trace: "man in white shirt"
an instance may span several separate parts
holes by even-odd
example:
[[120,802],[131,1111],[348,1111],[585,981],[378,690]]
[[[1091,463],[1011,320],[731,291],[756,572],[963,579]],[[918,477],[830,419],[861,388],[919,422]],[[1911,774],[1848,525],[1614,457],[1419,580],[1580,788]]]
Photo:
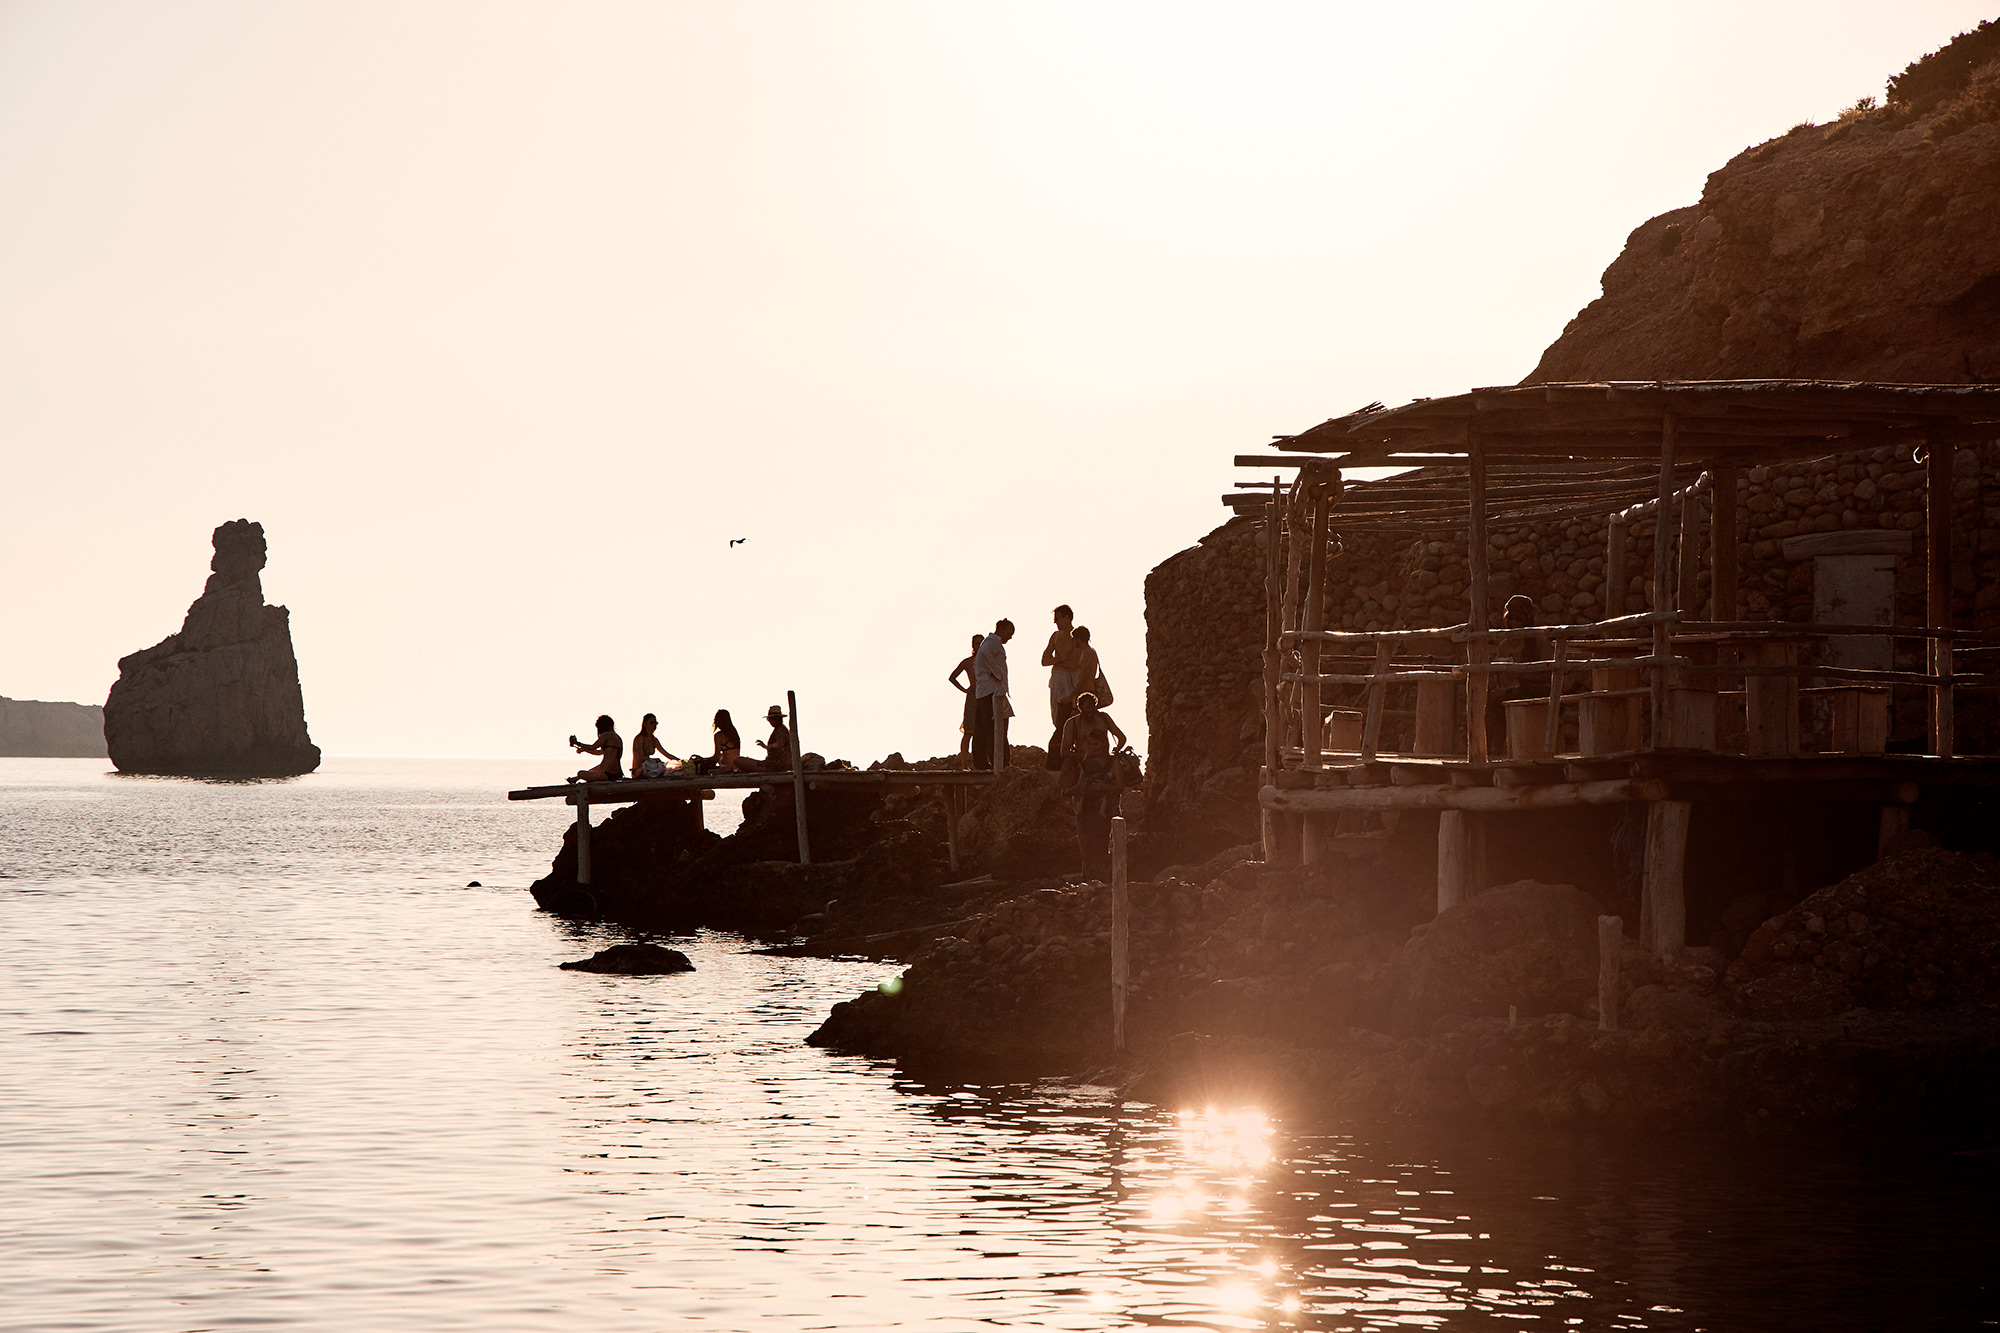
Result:
[[1005,645],[1013,635],[1015,627],[1010,620],[1003,618],[996,623],[995,631],[983,639],[974,657],[975,690],[973,764],[974,768],[991,768],[994,762],[996,737],[995,718],[997,697],[999,718],[997,742],[1003,748],[997,753],[1006,754],[1006,719],[1013,714],[1008,699],[1008,672]]

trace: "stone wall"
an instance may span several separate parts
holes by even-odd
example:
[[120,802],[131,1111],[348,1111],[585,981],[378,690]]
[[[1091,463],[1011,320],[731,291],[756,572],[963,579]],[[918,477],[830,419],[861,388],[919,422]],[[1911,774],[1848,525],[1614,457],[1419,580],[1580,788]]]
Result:
[[1145,584],[1147,629],[1148,801],[1154,827],[1170,827],[1220,845],[1249,841],[1258,835],[1256,788],[1262,748],[1262,648],[1265,631],[1262,570],[1265,550],[1257,522],[1237,517],[1211,532],[1200,543],[1169,558],[1149,573]]
[[[1155,814],[1255,836],[1254,782],[1261,759],[1261,648],[1264,625],[1262,542],[1257,521],[1238,517],[1158,566],[1147,579],[1148,719],[1152,738],[1149,789]],[[1801,534],[1874,528],[1909,532],[1913,549],[1898,564],[1896,623],[1922,624],[1925,614],[1925,470],[1908,449],[1878,449],[1744,471],[1738,486],[1739,615],[1747,619],[1809,621],[1813,602],[1813,563],[1784,557],[1783,539]],[[1605,589],[1607,515],[1565,520],[1493,524],[1489,533],[1490,605],[1495,616],[1509,595],[1534,598],[1544,623],[1571,623],[1648,609],[1655,521],[1649,514],[1627,523],[1626,586],[1620,594]],[[1467,618],[1468,534],[1463,526],[1415,537],[1403,532],[1342,535],[1328,567],[1327,627],[1367,631],[1458,624]],[[1953,618],[1959,628],[2000,629],[2000,443],[1958,450],[1953,457]],[[1983,694],[1960,692],[1961,749],[2000,749],[2000,733]],[[1924,730],[1920,696],[1910,690],[1898,703],[1894,736],[1911,741]],[[1897,668],[1916,669],[1920,650],[1914,640],[1898,644]],[[1710,581],[1705,569],[1699,577],[1699,610],[1706,615]],[[1703,543],[1709,499],[1703,493]]]

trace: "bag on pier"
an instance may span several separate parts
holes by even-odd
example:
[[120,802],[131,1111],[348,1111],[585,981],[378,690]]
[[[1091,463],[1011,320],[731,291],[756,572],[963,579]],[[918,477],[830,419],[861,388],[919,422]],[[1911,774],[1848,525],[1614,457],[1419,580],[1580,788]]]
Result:
[[1104,672],[1100,669],[1095,678],[1090,691],[1095,696],[1099,709],[1108,708],[1113,701],[1112,691]]

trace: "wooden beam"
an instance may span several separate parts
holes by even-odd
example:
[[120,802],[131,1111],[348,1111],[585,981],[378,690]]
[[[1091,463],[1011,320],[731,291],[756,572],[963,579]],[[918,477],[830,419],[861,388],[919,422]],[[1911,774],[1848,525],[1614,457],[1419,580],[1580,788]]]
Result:
[[[1953,628],[1951,602],[1952,452],[1942,438],[1927,441],[1925,473],[1926,565],[1926,623],[1930,628]],[[1928,712],[1930,752],[1941,757],[1950,757],[1956,749],[1952,686],[1941,684],[1930,687]],[[1949,677],[1952,649],[1949,639],[1930,640],[1926,663],[1932,676]]]
[[589,816],[590,804],[587,790],[578,793],[576,801],[577,863],[577,883],[587,886],[592,883],[592,873],[590,839],[591,829]]
[[1439,815],[1436,911],[1440,914],[1464,902],[1477,892],[1480,873],[1475,815],[1460,809],[1445,809]]
[[1676,606],[1687,614],[1699,614],[1699,576],[1704,554],[1701,536],[1701,514],[1702,502],[1699,484],[1687,488],[1682,496],[1679,523]]
[[1607,520],[1604,581],[1600,593],[1601,619],[1610,619],[1624,615],[1628,584],[1627,563],[1627,521],[1622,514],[1611,514]]
[[1110,938],[1112,1031],[1114,1049],[1122,1052],[1125,1045],[1124,1031],[1129,969],[1129,922],[1127,872],[1127,825],[1123,815],[1117,815],[1111,821],[1112,918]]
[[[1266,640],[1263,652],[1264,722],[1264,784],[1274,783],[1280,768],[1280,742],[1278,697],[1280,672],[1279,639],[1281,628],[1279,621],[1279,504],[1275,496],[1266,504]],[[1278,861],[1277,819],[1271,811],[1263,810],[1260,815],[1263,860],[1268,865]]]
[[1641,942],[1664,961],[1675,961],[1685,945],[1685,851],[1692,806],[1687,801],[1655,800],[1648,804],[1642,879]]
[[1636,800],[1659,801],[1668,794],[1667,783],[1657,780],[1610,779],[1590,782],[1511,787],[1449,785],[1352,787],[1328,789],[1281,789],[1267,785],[1260,793],[1260,804],[1266,809],[1295,814],[1371,810],[1515,811],[1623,803]]
[[798,724],[795,692],[788,690],[786,697],[791,746],[790,763],[794,792],[796,830],[800,865],[811,865],[811,857],[806,806],[806,788],[803,776],[803,752]]
[[1618,1031],[1618,1019],[1622,941],[1622,917],[1599,915],[1598,920],[1598,943],[1599,965],[1598,994],[1600,1014],[1599,1030]]
[[[1664,659],[1671,655],[1671,626],[1665,617],[1674,611],[1674,581],[1671,560],[1671,530],[1670,514],[1673,491],[1673,471],[1677,421],[1672,411],[1662,414],[1659,456],[1659,480],[1655,523],[1652,592],[1649,610],[1664,617],[1653,624],[1653,658]],[[1651,699],[1651,724],[1648,747],[1656,749],[1672,745],[1667,704],[1669,669],[1657,663],[1647,667]]]
[[[1489,661],[1490,648],[1483,636],[1490,626],[1487,511],[1485,494],[1487,481],[1484,451],[1474,443],[1469,456],[1468,597],[1468,664],[1478,665]],[[1490,754],[1486,712],[1491,683],[1484,673],[1474,672],[1467,675],[1467,758],[1474,763],[1486,762]]]
[[[1329,514],[1333,501],[1329,494],[1314,495],[1308,554],[1309,565],[1303,629],[1315,635],[1323,629],[1325,586],[1326,540]],[[1304,685],[1303,727],[1302,732],[1306,769],[1321,768],[1324,737],[1324,714],[1321,682],[1309,678]],[[1309,637],[1303,644],[1303,673],[1310,678],[1319,675],[1323,642]]]

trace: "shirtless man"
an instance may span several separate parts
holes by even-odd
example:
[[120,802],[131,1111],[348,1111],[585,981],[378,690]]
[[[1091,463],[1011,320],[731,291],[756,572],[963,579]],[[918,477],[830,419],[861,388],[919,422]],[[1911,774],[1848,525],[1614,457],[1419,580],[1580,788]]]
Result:
[[1076,760],[1079,774],[1077,828],[1084,875],[1101,878],[1108,866],[1108,846],[1112,812],[1109,807],[1118,787],[1109,737],[1115,736],[1121,748],[1128,739],[1109,714],[1099,711],[1094,694],[1086,691],[1076,697],[1077,712],[1064,726],[1060,748],[1063,757]]
[[577,753],[587,753],[601,756],[601,763],[593,768],[580,771],[567,781],[599,781],[616,780],[622,776],[623,740],[616,732],[613,719],[608,715],[601,715],[596,719],[597,740],[590,744],[581,743],[573,733],[568,740]]
[[1074,613],[1069,605],[1056,606],[1052,614],[1055,626],[1041,659],[1041,664],[1050,667],[1050,700],[1053,729],[1048,750],[1048,766],[1052,769],[1060,767],[1059,748],[1063,728],[1074,709],[1074,702],[1079,689],[1086,687],[1091,678],[1082,675],[1080,668],[1083,649],[1073,637]]

